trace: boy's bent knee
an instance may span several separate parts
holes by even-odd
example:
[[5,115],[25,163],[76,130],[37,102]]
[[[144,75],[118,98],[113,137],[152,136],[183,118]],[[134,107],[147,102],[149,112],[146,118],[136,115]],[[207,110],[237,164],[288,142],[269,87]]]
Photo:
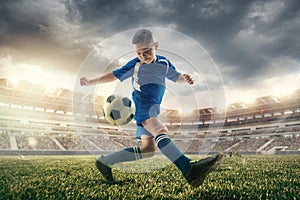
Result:
[[154,153],[156,150],[156,146],[154,141],[150,141],[152,142],[142,143],[141,149],[141,153]]
[[150,146],[141,147],[141,151],[142,155],[143,158],[150,157],[154,156],[155,150],[156,152],[156,147],[149,145]]
[[142,157],[144,158],[148,157],[152,157],[153,156],[155,151],[156,151],[156,144],[153,138],[147,137],[142,137],[142,143],[140,149],[141,149]]

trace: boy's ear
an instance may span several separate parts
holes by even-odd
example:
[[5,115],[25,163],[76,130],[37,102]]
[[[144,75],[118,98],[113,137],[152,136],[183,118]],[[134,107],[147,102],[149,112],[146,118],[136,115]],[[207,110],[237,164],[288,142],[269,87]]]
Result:
[[158,42],[154,42],[154,46],[156,51],[159,45],[159,43]]

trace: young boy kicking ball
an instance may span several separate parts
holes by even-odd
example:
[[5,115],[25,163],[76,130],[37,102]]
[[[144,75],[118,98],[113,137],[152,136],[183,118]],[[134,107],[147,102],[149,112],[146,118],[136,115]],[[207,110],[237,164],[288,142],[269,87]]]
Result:
[[96,159],[96,166],[106,180],[112,183],[116,182],[112,174],[111,166],[117,163],[132,161],[153,156],[157,146],[167,158],[173,162],[182,173],[184,177],[191,186],[196,187],[200,186],[203,182],[206,176],[215,168],[217,163],[222,159],[223,154],[220,154],[193,162],[178,149],[168,135],[168,128],[157,118],[160,112],[160,106],[165,90],[165,80],[166,78],[174,82],[185,83],[192,85],[194,82],[191,75],[179,73],[167,57],[155,54],[159,44],[155,39],[151,31],[147,29],[141,29],[134,35],[132,40],[137,56],[122,67],[111,72],[106,73],[97,78],[91,80],[85,77],[80,78],[80,84],[85,86],[110,82],[119,79],[121,82],[130,77],[132,78],[132,83],[133,87],[132,98],[135,104],[136,108],[135,118],[137,126],[136,133],[136,137],[141,139],[141,147],[130,147],[108,155],[100,157]]

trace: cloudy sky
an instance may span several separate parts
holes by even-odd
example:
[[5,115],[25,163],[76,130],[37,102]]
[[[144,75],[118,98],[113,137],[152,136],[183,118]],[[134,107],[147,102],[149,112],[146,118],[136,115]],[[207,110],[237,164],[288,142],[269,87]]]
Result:
[[[102,41],[122,32],[143,27],[160,27],[175,31],[189,37],[202,46],[215,64],[225,93],[226,104],[239,101],[249,101],[257,97],[267,95],[286,95],[300,87],[300,1],[296,0],[244,1],[223,1],[219,0],[195,1],[166,0],[162,1],[136,1],[66,0],[2,0],[0,4],[0,76],[9,78],[30,80],[30,81],[48,85],[72,88],[78,79],[78,73],[85,59],[94,48]],[[209,79],[206,72],[199,69],[201,80]],[[201,91],[210,88],[210,86],[197,88]],[[159,43],[170,44],[170,41],[163,40]],[[92,70],[86,72],[86,76],[91,76]],[[195,52],[192,47],[189,52]]]

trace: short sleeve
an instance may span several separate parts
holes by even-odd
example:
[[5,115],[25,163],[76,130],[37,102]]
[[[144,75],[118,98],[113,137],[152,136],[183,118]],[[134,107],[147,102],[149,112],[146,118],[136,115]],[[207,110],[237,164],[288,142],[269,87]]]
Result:
[[181,73],[177,71],[175,67],[168,58],[167,60],[169,68],[168,66],[167,76],[166,77],[170,80],[174,82],[176,82],[177,81],[179,76]]
[[137,62],[139,62],[139,59],[138,58],[134,58],[134,59],[130,61],[126,64],[120,68],[117,69],[113,71],[114,76],[120,80],[121,82],[132,76],[134,71],[134,68]]

